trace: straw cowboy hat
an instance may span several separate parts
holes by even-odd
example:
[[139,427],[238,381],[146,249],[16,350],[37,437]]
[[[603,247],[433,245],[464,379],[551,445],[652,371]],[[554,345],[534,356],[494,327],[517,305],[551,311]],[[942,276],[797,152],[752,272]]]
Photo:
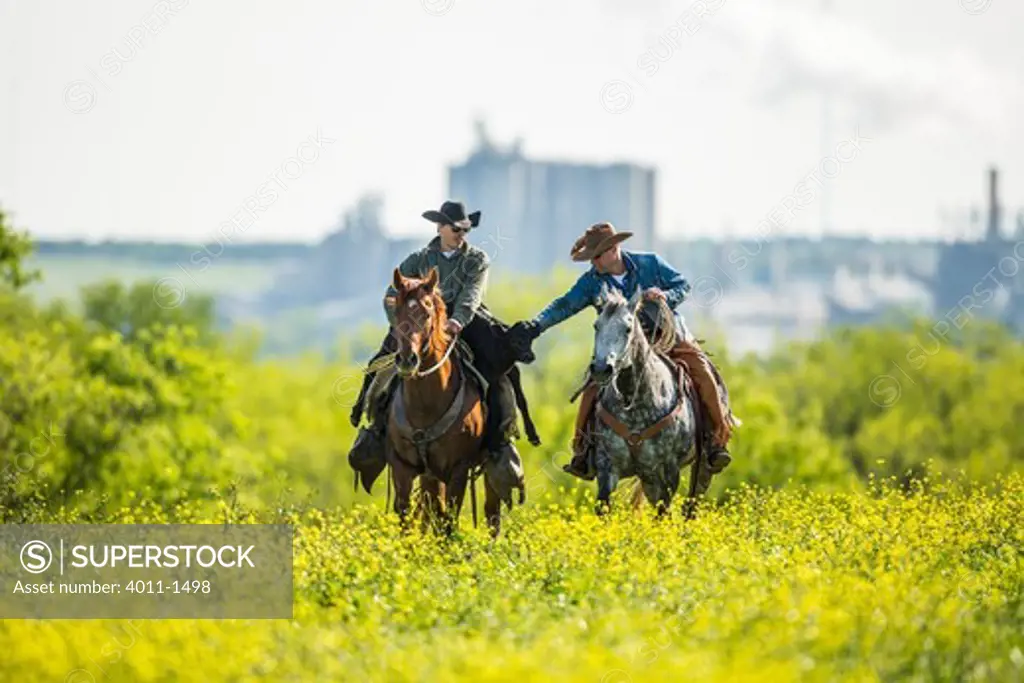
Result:
[[465,206],[462,202],[452,201],[445,201],[441,206],[439,211],[429,210],[424,212],[421,216],[428,220],[441,225],[452,225],[456,227],[465,229],[477,227],[479,223],[481,212],[477,211],[467,214]]
[[582,262],[588,261],[633,235],[633,233],[628,231],[617,232],[614,226],[606,221],[592,225],[574,244],[570,253],[572,260]]

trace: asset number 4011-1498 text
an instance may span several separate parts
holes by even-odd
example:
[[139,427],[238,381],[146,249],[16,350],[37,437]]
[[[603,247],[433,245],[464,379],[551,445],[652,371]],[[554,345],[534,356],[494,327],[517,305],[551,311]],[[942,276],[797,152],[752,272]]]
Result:
[[161,580],[153,581],[136,580],[126,584],[126,591],[136,593],[160,594],[167,593],[175,594],[184,593],[200,593],[207,594],[211,592],[210,581],[206,580],[176,581],[165,582]]

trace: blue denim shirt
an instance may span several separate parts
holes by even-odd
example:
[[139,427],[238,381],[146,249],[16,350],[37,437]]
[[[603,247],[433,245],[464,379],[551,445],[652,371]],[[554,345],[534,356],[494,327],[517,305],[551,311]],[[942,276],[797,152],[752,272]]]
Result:
[[691,286],[685,278],[656,253],[621,251],[626,268],[624,280],[621,286],[611,274],[600,274],[592,267],[580,277],[569,291],[549,304],[534,319],[542,331],[560,323],[589,306],[598,307],[598,299],[603,287],[619,289],[627,299],[639,289],[643,290],[653,287],[661,289],[666,295],[668,305],[674,312],[677,330],[682,334],[685,330],[684,321],[676,309],[689,293]]

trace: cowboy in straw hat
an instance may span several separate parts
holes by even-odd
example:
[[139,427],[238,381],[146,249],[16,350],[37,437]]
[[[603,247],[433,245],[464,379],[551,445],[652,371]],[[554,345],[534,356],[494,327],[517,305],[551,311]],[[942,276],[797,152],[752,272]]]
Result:
[[[628,251],[619,246],[633,234],[627,231],[618,232],[610,222],[593,224],[573,245],[570,254],[573,261],[590,262],[592,267],[580,277],[569,291],[553,301],[531,320],[522,322],[513,327],[513,332],[526,337],[525,345],[547,330],[590,306],[599,310],[602,291],[606,288],[617,288],[628,300],[639,288],[645,302],[664,301],[672,312],[677,341],[668,354],[676,362],[685,365],[694,381],[713,423],[713,446],[709,457],[710,469],[718,473],[732,460],[726,449],[733,425],[737,424],[727,406],[727,395],[715,369],[685,325],[682,316],[675,310],[689,293],[690,285],[684,277],[657,254]],[[593,479],[594,471],[586,434],[598,389],[596,383],[590,382],[584,390],[580,403],[573,443],[574,458],[563,470],[584,479]],[[648,317],[644,329],[650,334],[654,326]],[[642,309],[641,319],[650,312]]]
[[[487,417],[485,448],[495,460],[499,459],[521,474],[521,461],[511,438],[517,430],[515,401],[512,384],[518,381],[518,372],[511,372],[496,340],[504,338],[506,327],[491,314],[481,302],[486,287],[489,258],[483,250],[469,244],[466,236],[480,223],[481,211],[467,212],[462,201],[444,201],[439,210],[424,210],[422,217],[435,224],[437,234],[427,245],[406,257],[398,267],[404,277],[425,278],[433,268],[437,270],[439,287],[448,313],[446,333],[461,337],[473,354],[475,368],[481,372],[488,384],[486,399]],[[364,488],[383,470],[383,454],[376,448],[360,448],[370,441],[383,443],[387,412],[371,411],[372,427],[360,431],[354,449],[372,452],[368,462],[357,468],[363,476]],[[395,288],[389,284],[384,301],[384,308],[390,326],[382,345],[369,364],[397,350],[397,341],[393,333]],[[368,372],[349,418],[357,428],[361,421],[366,397],[375,372]]]

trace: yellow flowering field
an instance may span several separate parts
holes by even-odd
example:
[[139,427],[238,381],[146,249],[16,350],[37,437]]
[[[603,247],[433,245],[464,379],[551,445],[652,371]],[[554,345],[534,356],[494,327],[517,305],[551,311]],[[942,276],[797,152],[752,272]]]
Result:
[[[657,520],[619,500],[611,517],[596,518],[588,501],[577,507],[558,495],[513,511],[496,543],[464,515],[459,535],[446,541],[417,533],[403,534],[379,505],[329,511],[311,507],[256,513],[223,507],[216,521],[294,523],[295,619],[276,621],[47,621],[7,620],[0,625],[0,674],[8,681],[517,681],[549,680],[618,683],[633,681],[1024,681],[1024,479],[1016,473],[985,486],[924,481],[909,489],[875,484],[862,493],[826,493],[792,489],[772,491],[742,486],[719,502],[706,504],[695,520]],[[185,505],[170,514],[145,507],[119,511],[104,521],[123,523],[214,521]],[[86,522],[69,511],[36,521]]]
[[[197,290],[170,306],[164,280],[95,282],[74,301],[41,302],[29,296],[31,238],[12,229],[0,214],[0,523],[287,523],[294,527],[293,620],[0,620],[0,681],[84,683],[131,681],[589,681],[601,683],[644,681],[1024,681],[1024,557],[1024,345],[1013,330],[982,317],[939,334],[935,320],[894,318],[890,325],[831,328],[816,340],[781,344],[767,356],[735,357],[708,312],[691,303],[683,310],[728,383],[731,404],[745,422],[730,445],[734,463],[715,479],[696,520],[658,519],[630,507],[624,485],[612,516],[596,518],[592,490],[563,473],[574,426],[573,396],[592,352],[590,314],[579,315],[535,341],[536,361],[523,367],[523,385],[543,444],[521,447],[530,493],[528,504],[512,511],[497,542],[464,511],[461,530],[451,539],[402,532],[385,508],[384,480],[372,496],[355,488],[345,456],[357,435],[349,416],[383,328],[347,329],[334,346],[317,311],[297,309],[277,316],[264,330],[220,327],[214,299]],[[492,282],[486,303],[505,322],[529,319],[576,280],[575,269]],[[301,353],[312,345],[331,344],[330,353]]]

